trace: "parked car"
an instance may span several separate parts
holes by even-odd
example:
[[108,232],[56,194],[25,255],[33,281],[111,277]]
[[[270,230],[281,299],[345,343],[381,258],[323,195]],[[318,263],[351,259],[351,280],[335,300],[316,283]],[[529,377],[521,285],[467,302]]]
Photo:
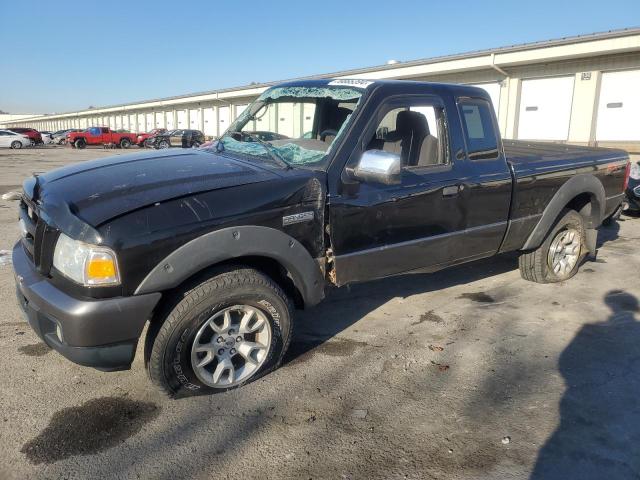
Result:
[[40,132],[42,139],[43,144],[49,144],[53,142],[52,133],[47,131],[40,131]]
[[[74,362],[104,370],[129,369],[146,321],[145,364],[152,382],[171,395],[223,391],[244,385],[277,367],[291,341],[294,308],[310,308],[324,299],[325,289],[420,270],[433,271],[504,252],[517,251],[522,278],[539,283],[562,282],[575,275],[587,253],[596,251],[597,227],[621,206],[629,174],[629,157],[625,151],[528,142],[501,141],[489,94],[471,86],[399,81],[300,80],[268,89],[249,106],[212,148],[137,154],[76,164],[26,179],[19,212],[23,235],[12,251],[19,300],[31,326],[44,342]],[[292,109],[295,102],[315,105],[310,121],[296,117],[290,131],[305,132],[304,125],[313,124],[311,133],[266,143],[244,128],[257,118]]]
[[92,127],[80,132],[71,132],[66,135],[67,143],[76,148],[82,149],[89,145],[98,145],[113,144],[125,149],[130,147],[135,141],[136,135],[132,133],[119,133],[111,131],[108,127]]
[[19,149],[23,147],[31,146],[31,139],[25,135],[14,132],[10,130],[0,130],[0,147],[8,147],[14,149]]
[[30,128],[17,127],[15,128],[9,128],[8,130],[21,134],[26,136],[32,140],[32,145],[39,144],[43,143],[41,134],[37,130]]
[[163,128],[157,128],[145,133],[139,133],[137,136],[136,143],[139,147],[143,148],[143,147],[147,146],[147,141],[151,138],[156,136],[160,134],[163,134],[167,132],[167,130]]
[[59,130],[53,133],[52,137],[54,143],[60,145],[66,143],[66,135],[71,132],[79,132],[84,131],[81,129],[66,129],[62,130]]
[[629,183],[625,191],[626,209],[627,212],[632,213],[636,215],[640,214],[640,163],[636,161],[631,164]]
[[167,132],[157,134],[146,141],[146,145],[158,149],[164,149],[172,147],[193,148],[197,148],[205,142],[204,134],[200,130],[182,129],[178,129]]

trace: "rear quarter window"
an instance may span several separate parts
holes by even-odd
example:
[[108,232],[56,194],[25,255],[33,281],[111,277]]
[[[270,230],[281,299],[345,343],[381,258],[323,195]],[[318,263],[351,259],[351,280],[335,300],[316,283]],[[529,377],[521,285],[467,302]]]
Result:
[[498,143],[498,139],[494,125],[493,116],[490,104],[484,100],[476,99],[466,99],[459,101],[458,106],[462,122],[469,159],[474,160],[495,159],[499,157]]

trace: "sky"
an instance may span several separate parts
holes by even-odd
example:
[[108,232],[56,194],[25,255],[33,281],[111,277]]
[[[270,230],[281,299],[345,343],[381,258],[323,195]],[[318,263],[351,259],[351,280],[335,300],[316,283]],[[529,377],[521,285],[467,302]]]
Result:
[[0,45],[4,46],[0,66],[0,110],[12,113],[54,113],[110,105],[216,89],[384,64],[391,59],[404,61],[623,28],[640,27],[640,0],[520,1],[423,1],[401,0],[374,1],[324,0],[306,3],[300,0],[238,1],[215,0],[149,1],[31,1],[0,0]]

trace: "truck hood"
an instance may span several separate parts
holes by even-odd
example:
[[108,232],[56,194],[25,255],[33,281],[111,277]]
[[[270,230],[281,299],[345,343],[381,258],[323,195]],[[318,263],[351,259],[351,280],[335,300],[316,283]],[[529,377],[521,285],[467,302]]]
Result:
[[277,178],[277,173],[244,162],[203,150],[188,149],[157,151],[118,156],[84,162],[57,169],[26,181],[24,185],[25,194],[37,202],[46,215],[63,230],[65,212],[78,218],[88,225],[94,228],[111,219],[134,210],[168,200],[201,192],[254,183]]

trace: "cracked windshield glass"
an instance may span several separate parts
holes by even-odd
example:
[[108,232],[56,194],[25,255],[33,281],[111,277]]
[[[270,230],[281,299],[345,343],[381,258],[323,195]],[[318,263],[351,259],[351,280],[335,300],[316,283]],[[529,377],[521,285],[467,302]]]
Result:
[[217,146],[218,150],[278,165],[287,168],[294,166],[307,166],[311,168],[323,168],[330,150],[345,129],[364,91],[355,88],[325,87],[298,87],[280,87],[269,89],[244,111],[219,140]]

